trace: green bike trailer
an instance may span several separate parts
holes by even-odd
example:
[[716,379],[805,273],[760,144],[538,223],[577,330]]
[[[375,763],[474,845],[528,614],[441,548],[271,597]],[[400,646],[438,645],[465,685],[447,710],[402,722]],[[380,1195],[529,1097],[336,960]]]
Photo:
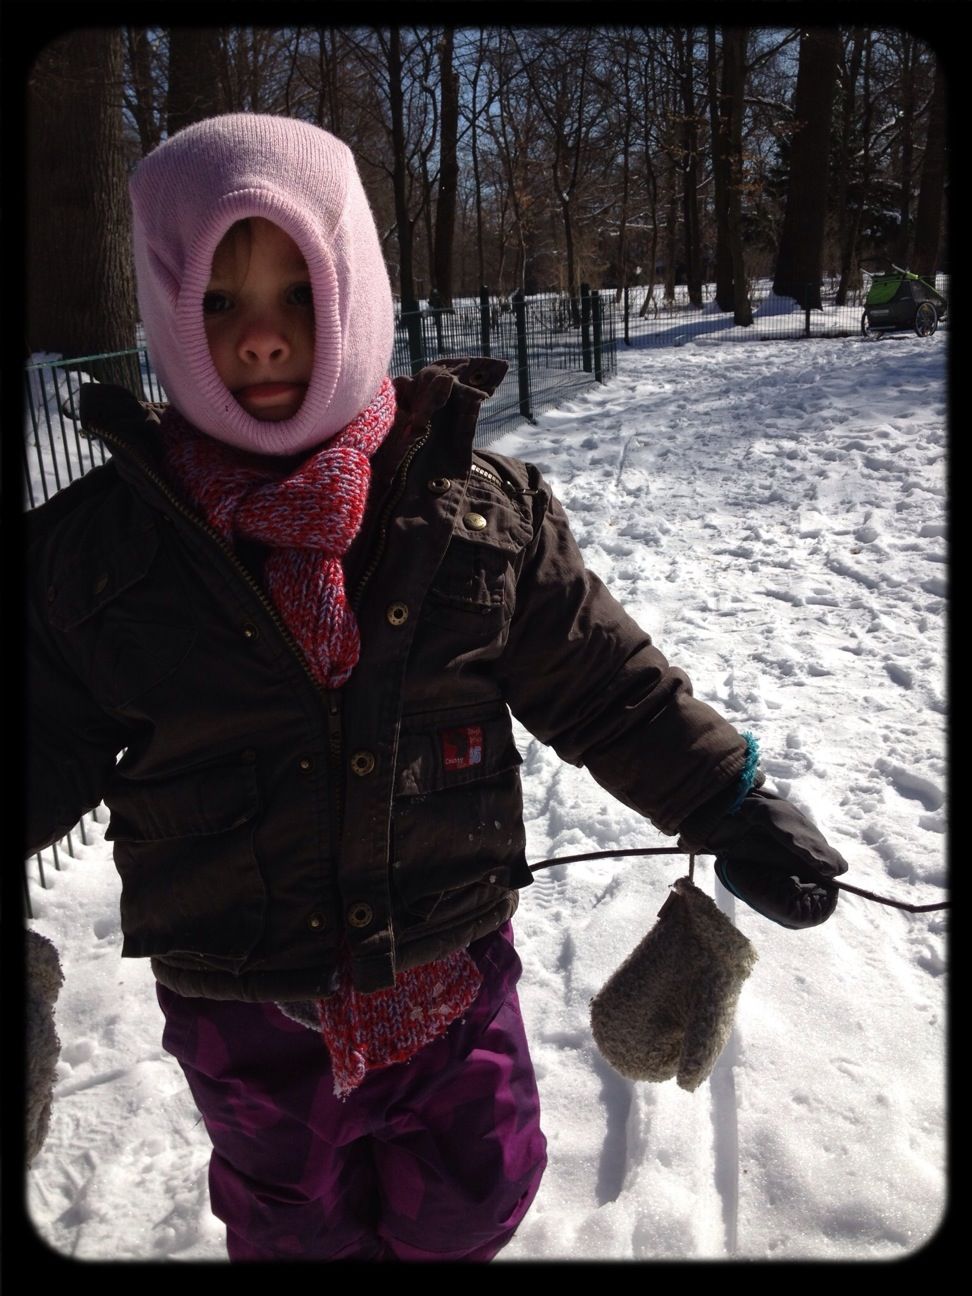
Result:
[[918,275],[898,267],[893,267],[890,271],[871,275],[861,322],[861,332],[865,336],[893,331],[913,330],[920,337],[931,336],[947,313],[947,300],[929,283]]

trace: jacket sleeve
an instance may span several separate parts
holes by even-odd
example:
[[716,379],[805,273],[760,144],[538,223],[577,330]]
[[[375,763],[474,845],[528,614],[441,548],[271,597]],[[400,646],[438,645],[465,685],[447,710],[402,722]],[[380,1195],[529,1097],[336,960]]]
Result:
[[499,669],[511,712],[540,740],[551,745],[564,760],[587,768],[600,785],[625,804],[648,817],[660,831],[673,835],[688,815],[741,777],[748,755],[746,739],[714,709],[693,696],[689,676],[669,662],[584,563],[561,506],[537,474],[534,501],[535,534],[517,583],[515,612]]
[[49,546],[28,531],[25,612],[26,647],[24,713],[27,760],[25,779],[25,852],[29,854],[59,839],[74,827],[81,815],[99,803],[119,752],[126,746],[129,737],[123,724],[103,711],[68,658],[68,649],[51,625],[47,613],[52,576]]

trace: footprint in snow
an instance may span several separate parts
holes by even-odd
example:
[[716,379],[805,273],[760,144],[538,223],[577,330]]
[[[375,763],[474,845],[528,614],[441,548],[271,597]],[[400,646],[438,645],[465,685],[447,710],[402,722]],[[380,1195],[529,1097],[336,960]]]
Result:
[[875,762],[875,767],[902,797],[919,801],[927,812],[938,811],[944,804],[944,794],[939,785],[933,781],[886,759],[882,758]]
[[893,661],[886,661],[884,664],[888,675],[893,682],[906,689],[912,689],[914,685],[914,678],[912,673],[908,668],[904,667]]

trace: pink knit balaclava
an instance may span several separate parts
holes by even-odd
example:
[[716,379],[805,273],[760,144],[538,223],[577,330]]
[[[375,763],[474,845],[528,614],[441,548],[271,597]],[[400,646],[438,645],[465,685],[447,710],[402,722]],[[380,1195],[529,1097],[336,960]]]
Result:
[[[349,147],[328,132],[297,119],[255,114],[232,114],[202,121],[175,134],[141,161],[131,180],[138,301],[151,359],[169,401],[198,429],[230,445],[269,455],[293,454],[317,446],[339,432],[372,400],[387,372],[392,350],[394,321],[391,291],[372,214]],[[308,267],[314,302],[315,330],[313,374],[304,399],[296,415],[280,423],[255,419],[238,404],[215,370],[206,335],[202,305],[217,245],[235,221],[260,216],[282,228],[298,246]]]

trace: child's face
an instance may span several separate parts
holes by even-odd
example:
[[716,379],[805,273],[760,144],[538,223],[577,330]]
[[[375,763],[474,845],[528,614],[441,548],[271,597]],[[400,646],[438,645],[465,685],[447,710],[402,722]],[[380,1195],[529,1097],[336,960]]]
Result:
[[281,228],[260,217],[233,226],[216,249],[210,281],[203,302],[205,327],[213,362],[224,383],[248,414],[263,421],[281,421],[292,417],[301,405],[312,373],[314,338],[314,309],[307,267],[297,245]]

